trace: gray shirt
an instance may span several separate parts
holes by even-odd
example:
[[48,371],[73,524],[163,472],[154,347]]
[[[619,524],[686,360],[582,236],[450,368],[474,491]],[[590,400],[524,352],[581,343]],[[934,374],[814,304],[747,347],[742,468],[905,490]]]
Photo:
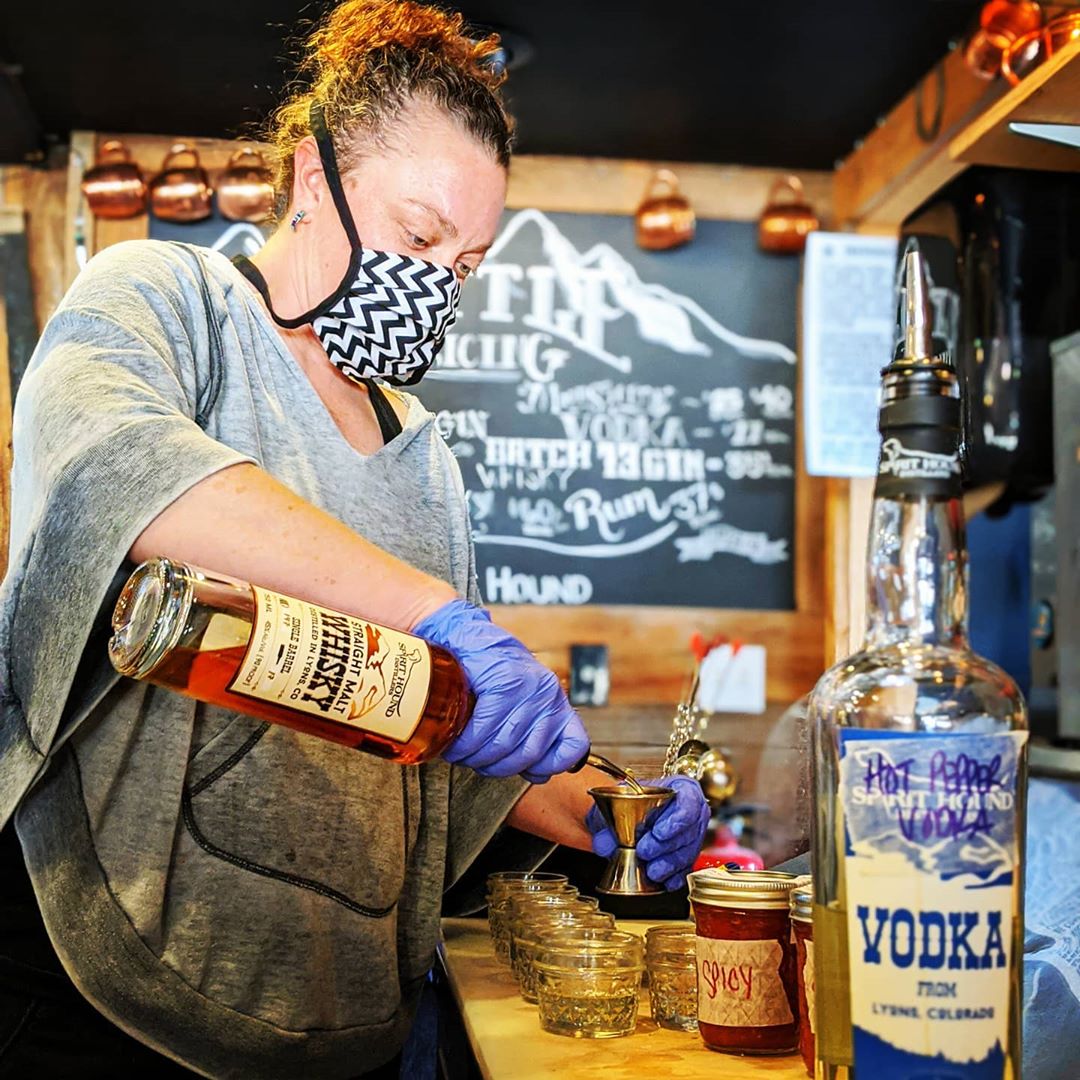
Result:
[[[0,755],[5,818],[32,778],[38,777],[15,819],[47,927],[65,967],[83,993],[118,1024],[191,1067],[216,1077],[348,1077],[383,1062],[398,1049],[437,942],[441,895],[490,839],[526,785],[519,779],[492,781],[440,762],[410,769],[134,681],[109,685],[105,658],[94,652],[78,667],[92,620],[132,542],[163,508],[204,477],[236,462],[251,461],[370,540],[476,599],[473,555],[461,476],[429,413],[411,396],[402,433],[372,455],[360,455],[344,438],[245,281],[224,257],[185,246],[147,241],[117,245],[90,261],[48,324],[21,387],[15,413],[11,564],[0,598],[0,649],[5,660]],[[45,768],[71,694],[98,686],[105,693]],[[214,357],[201,281],[206,283],[224,354]],[[204,430],[193,419],[213,399]]]

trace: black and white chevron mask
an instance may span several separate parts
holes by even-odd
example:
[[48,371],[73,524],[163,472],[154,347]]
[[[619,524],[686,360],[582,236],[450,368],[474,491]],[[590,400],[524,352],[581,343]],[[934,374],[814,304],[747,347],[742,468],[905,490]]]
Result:
[[241,255],[234,259],[235,265],[260,291],[275,322],[291,330],[310,323],[333,364],[345,375],[356,382],[378,378],[401,386],[416,383],[429,368],[443,345],[445,333],[456,317],[461,284],[453,269],[410,256],[365,249],[360,240],[342,186],[333,145],[321,105],[312,103],[310,120],[330,192],[351,248],[350,265],[334,294],[300,317],[283,319],[274,311],[265,279],[254,264]]
[[346,376],[355,380],[378,378],[400,385],[413,384],[428,370],[443,344],[446,331],[456,318],[461,283],[456,274],[447,267],[409,256],[363,249],[356,275],[345,294],[326,313],[315,318],[311,323],[331,362]]

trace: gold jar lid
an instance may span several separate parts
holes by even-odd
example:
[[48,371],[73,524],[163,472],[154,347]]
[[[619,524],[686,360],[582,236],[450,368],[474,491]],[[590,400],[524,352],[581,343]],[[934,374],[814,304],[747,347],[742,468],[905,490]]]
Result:
[[812,908],[813,900],[812,879],[810,875],[803,875],[796,879],[796,883],[790,894],[790,915],[793,920],[806,923],[812,922]]
[[691,873],[688,877],[690,900],[712,906],[748,909],[787,909],[789,905],[789,894],[799,879],[795,875],[780,871],[758,870],[739,870],[731,871],[723,867],[712,867]]

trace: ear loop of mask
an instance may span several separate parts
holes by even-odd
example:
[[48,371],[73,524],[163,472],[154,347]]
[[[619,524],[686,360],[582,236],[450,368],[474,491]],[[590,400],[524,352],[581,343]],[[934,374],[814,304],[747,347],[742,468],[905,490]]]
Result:
[[334,204],[350,245],[351,252],[349,264],[340,284],[331,296],[322,301],[309,311],[295,318],[281,318],[274,310],[265,278],[254,264],[244,256],[239,256],[232,261],[261,294],[274,321],[285,329],[295,329],[311,323],[337,305],[349,292],[359,273],[363,249],[341,182],[332,138],[326,124],[323,106],[314,100],[310,106],[309,120],[310,128],[317,144],[324,173]]

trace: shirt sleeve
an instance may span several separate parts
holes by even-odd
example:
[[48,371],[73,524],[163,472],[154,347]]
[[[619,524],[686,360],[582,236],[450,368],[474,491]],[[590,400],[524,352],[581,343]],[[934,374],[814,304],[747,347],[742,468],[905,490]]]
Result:
[[[0,657],[4,664],[4,717],[0,751],[6,754],[13,740],[42,757],[51,747],[94,617],[136,537],[166,506],[209,474],[251,458],[207,436],[194,421],[211,363],[207,315],[203,309],[197,255],[158,242],[138,242],[118,245],[91,260],[46,327],[19,390],[13,422],[11,563],[0,596]],[[12,733],[13,715],[20,714],[26,731]]]

